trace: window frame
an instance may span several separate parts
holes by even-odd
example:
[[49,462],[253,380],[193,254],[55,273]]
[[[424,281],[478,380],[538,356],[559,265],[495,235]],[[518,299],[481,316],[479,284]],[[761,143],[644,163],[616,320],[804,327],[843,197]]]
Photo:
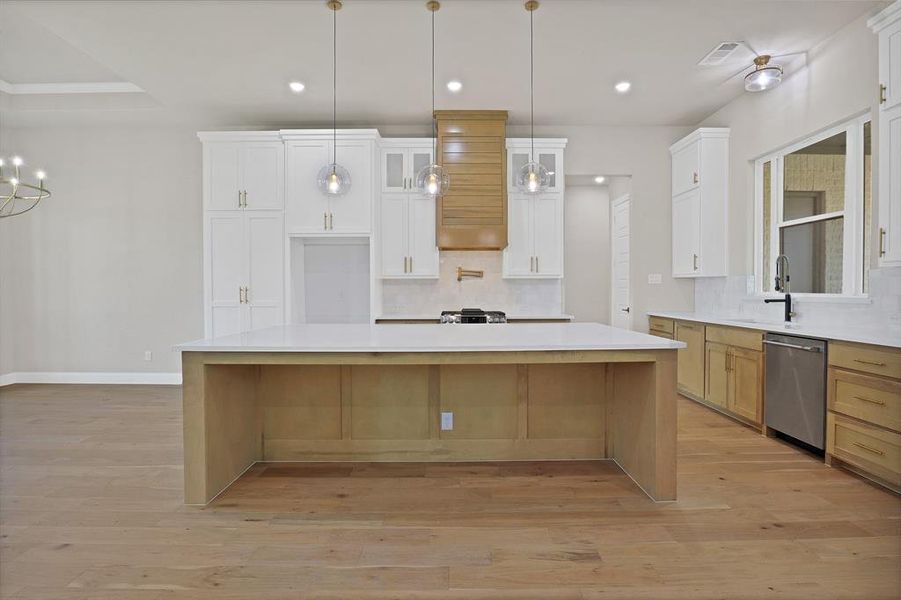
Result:
[[[760,297],[782,297],[781,293],[764,290],[764,191],[763,180],[764,164],[770,162],[770,256],[773,261],[779,255],[780,239],[780,230],[785,227],[811,222],[825,221],[839,217],[843,217],[842,293],[826,293],[792,292],[793,296],[814,300],[863,300],[869,297],[864,291],[864,246],[865,240],[864,223],[864,124],[869,121],[872,129],[872,117],[869,110],[839,124],[817,132],[798,141],[757,158],[753,163],[754,175],[754,295]],[[844,132],[846,137],[845,176],[845,201],[843,210],[802,218],[783,221],[784,179],[784,157],[794,152]]]

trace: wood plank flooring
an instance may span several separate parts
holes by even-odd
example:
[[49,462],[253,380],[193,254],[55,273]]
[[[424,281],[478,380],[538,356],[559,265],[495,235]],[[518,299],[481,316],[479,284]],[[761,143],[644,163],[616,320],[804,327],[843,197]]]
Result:
[[180,389],[176,387],[31,385],[0,388],[0,598],[117,600],[314,598],[321,599],[639,599],[770,598],[863,599],[898,598],[901,593],[901,499],[773,439],[766,438],[688,400],[679,400],[679,502],[655,505],[611,462],[420,464],[327,464],[258,466],[205,510],[182,505]]

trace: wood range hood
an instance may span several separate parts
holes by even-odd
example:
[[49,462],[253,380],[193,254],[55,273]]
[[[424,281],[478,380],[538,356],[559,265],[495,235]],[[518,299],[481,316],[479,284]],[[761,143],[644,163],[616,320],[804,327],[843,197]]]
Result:
[[481,110],[463,111],[434,111],[437,127],[437,163],[445,168],[450,178],[450,189],[437,201],[437,243],[440,250],[503,250],[507,245],[506,134],[507,111]]

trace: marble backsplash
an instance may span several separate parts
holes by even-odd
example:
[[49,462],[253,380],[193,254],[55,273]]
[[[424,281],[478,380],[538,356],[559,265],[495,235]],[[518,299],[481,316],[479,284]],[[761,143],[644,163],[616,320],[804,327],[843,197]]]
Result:
[[[901,266],[892,268],[874,269],[870,270],[868,298],[851,301],[831,301],[827,299],[806,299],[802,297],[793,297],[794,320],[801,324],[812,326],[841,324],[852,327],[871,329],[884,327],[894,331],[901,330]],[[698,278],[695,283],[695,312],[699,313],[755,319],[767,322],[777,323],[782,321],[784,308],[780,303],[765,304],[761,298],[753,296],[754,281],[752,276],[731,276],[712,278]]]
[[[563,279],[503,279],[502,274],[502,252],[446,251],[440,253],[440,270],[438,280],[382,280],[383,316],[418,315],[438,316],[441,310],[451,310],[466,307],[477,307],[489,310],[500,310],[512,315],[558,315],[563,313]],[[456,270],[458,266],[468,269],[484,271],[484,279],[467,278],[459,283],[456,278]]]

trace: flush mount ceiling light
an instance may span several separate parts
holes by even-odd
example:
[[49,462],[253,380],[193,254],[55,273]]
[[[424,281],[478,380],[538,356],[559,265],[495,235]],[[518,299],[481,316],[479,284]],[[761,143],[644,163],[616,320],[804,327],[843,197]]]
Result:
[[595,183],[600,184],[604,183],[605,181],[605,177],[603,176],[598,176],[594,178]]
[[295,93],[302,93],[305,89],[305,85],[301,82],[293,81],[288,84],[291,91]]
[[50,196],[51,192],[43,186],[47,174],[42,170],[37,170],[34,175],[38,185],[25,183],[21,178],[20,169],[24,163],[20,157],[16,156],[11,159],[13,167],[13,175],[9,177],[4,176],[3,169],[5,162],[0,158],[0,218],[5,218],[23,214],[35,208],[41,200]]
[[631,83],[628,81],[622,81],[615,84],[615,89],[618,93],[623,94],[627,93],[631,88]]
[[783,68],[777,64],[770,65],[771,55],[759,55],[754,60],[754,70],[747,74],[744,79],[744,86],[746,91],[753,92],[763,91],[774,88],[781,83],[783,75]]
[[[435,0],[431,0],[426,3],[426,8],[431,12],[431,72],[433,147],[433,160],[432,164],[425,166],[416,175],[416,188],[425,195],[435,198],[439,197],[446,193],[450,185],[449,175],[443,167],[437,163],[437,125],[435,117],[435,14],[440,8],[440,3]],[[447,87],[451,90],[451,84],[460,82],[450,82]]]
[[452,80],[447,83],[447,89],[453,93],[457,93],[461,91],[463,86],[461,82],[457,80]]
[[336,21],[337,11],[342,8],[342,2],[338,0],[328,0],[327,7],[333,12],[333,133],[332,162],[321,169],[317,177],[317,186],[324,194],[332,196],[340,196],[346,194],[351,186],[351,179],[348,171],[336,162],[337,139],[336,116],[336,53],[337,26]]
[[530,160],[516,173],[515,186],[519,191],[529,194],[536,194],[546,191],[550,184],[550,174],[547,168],[535,161],[534,148],[534,42],[533,19],[534,11],[538,9],[540,3],[536,0],[527,0],[524,5],[525,10],[529,12],[530,36],[530,133],[531,141]]

